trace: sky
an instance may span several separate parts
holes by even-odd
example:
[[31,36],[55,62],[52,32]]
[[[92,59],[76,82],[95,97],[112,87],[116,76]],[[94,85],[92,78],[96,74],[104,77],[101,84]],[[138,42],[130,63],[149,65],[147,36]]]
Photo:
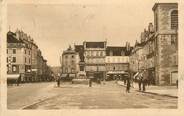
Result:
[[9,29],[14,32],[17,28],[22,30],[33,38],[36,43],[39,47],[45,59],[47,59],[49,65],[54,66],[60,66],[60,62],[59,60],[63,50],[66,50],[69,45],[80,44],[84,41],[103,41],[107,40],[108,45],[119,46],[124,46],[126,42],[130,42],[132,46],[134,45],[136,40],[140,40],[140,33],[147,27],[150,22],[153,22],[153,13],[152,8],[155,2],[149,1],[147,0],[141,3],[141,0],[136,0],[140,2],[136,2],[131,0],[124,1],[118,0],[118,2],[96,2],[81,2],[77,3],[73,2],[48,4],[37,3],[31,4],[8,4],[7,15],[7,19]]

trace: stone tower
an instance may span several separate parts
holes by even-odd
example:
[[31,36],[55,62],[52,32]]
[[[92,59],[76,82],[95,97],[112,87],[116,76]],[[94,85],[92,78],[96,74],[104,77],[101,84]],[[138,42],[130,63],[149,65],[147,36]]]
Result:
[[177,45],[178,37],[177,39],[178,33],[178,4],[176,3],[156,3],[153,8],[154,16],[154,23],[155,39],[156,57],[155,56],[156,64],[155,62],[156,76],[156,83],[160,85],[167,85],[176,84],[178,68],[178,64],[177,60],[178,54],[178,43]]

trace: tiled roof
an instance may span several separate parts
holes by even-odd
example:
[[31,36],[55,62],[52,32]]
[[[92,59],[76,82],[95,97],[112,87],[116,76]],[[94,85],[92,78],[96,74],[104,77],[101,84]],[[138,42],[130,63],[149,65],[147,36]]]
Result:
[[105,47],[104,42],[86,42],[86,48],[104,48]]
[[15,33],[9,31],[7,34],[7,42],[10,43],[23,43],[23,41],[22,40],[18,40],[15,36],[16,36]]
[[131,54],[130,53],[133,48],[134,47],[130,47],[130,48],[129,52],[126,48],[127,47],[123,47],[111,46],[107,46],[106,51],[106,55],[109,56],[111,51],[112,53],[113,51],[113,56],[122,56],[122,51],[126,57],[127,56]]

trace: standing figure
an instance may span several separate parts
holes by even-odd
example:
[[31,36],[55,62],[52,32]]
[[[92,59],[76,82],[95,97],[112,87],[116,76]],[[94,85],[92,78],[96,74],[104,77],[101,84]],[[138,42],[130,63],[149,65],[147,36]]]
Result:
[[128,92],[129,94],[130,90],[130,86],[131,88],[130,82],[130,78],[127,78],[127,81],[126,92]]
[[124,80],[124,85],[126,85],[126,83],[127,77],[125,75]]
[[146,70],[144,70],[143,75],[143,91],[146,91],[147,78],[147,75]]
[[17,85],[18,87],[21,81],[21,74],[20,74],[17,80]]
[[139,73],[138,77],[138,81],[139,91],[141,91],[142,79],[143,81],[142,73]]
[[90,77],[89,82],[89,87],[92,87],[92,79]]
[[57,86],[60,87],[60,74],[58,72],[57,79]]

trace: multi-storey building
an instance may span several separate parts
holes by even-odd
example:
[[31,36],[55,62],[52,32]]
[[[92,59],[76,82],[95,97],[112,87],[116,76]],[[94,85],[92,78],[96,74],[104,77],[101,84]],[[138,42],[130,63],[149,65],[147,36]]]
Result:
[[37,45],[34,43],[33,39],[22,31],[18,30],[17,29],[15,33],[14,33],[10,31],[7,34],[7,68],[8,74],[21,74],[22,79],[20,80],[25,82],[46,80],[48,79],[44,79],[52,74],[48,73],[49,75],[46,76],[46,71],[44,70],[49,70],[45,60],[44,60],[40,50],[39,50]]
[[7,68],[8,74],[13,74],[18,73],[22,74],[22,81],[28,81],[32,80],[29,78],[31,77],[25,76],[28,72],[29,74],[31,70],[31,55],[29,53],[31,49],[30,48],[27,44],[23,42],[23,40],[18,37],[15,33],[9,31],[7,34],[7,63],[8,63]]
[[102,41],[104,42],[85,42],[83,43],[84,49],[84,56],[85,66],[85,70],[87,74],[87,75],[91,72],[95,73],[94,74],[94,79],[101,80],[101,79],[105,79],[106,75],[105,59],[106,55],[106,41]]
[[[178,7],[177,3],[156,3],[153,8],[154,14],[154,27],[151,22],[148,27],[148,30],[143,30],[145,31],[141,33],[141,41],[140,43],[136,42],[136,44],[133,50],[132,50],[130,62],[131,62],[131,70],[136,72],[140,70],[146,70],[148,75],[147,77],[151,82],[152,84],[161,85],[169,85],[176,84],[178,71]],[[143,62],[142,67],[140,63],[140,62]],[[133,67],[138,67],[137,70]],[[140,54],[137,54],[139,50]],[[139,47],[136,46],[139,45]]]
[[107,46],[106,52],[106,56],[105,61],[106,65],[107,77],[110,79],[119,78],[123,77],[123,75],[124,73],[129,71],[129,56],[131,52],[132,48],[131,46],[130,48],[130,43],[129,45],[128,42],[126,47],[111,46]]
[[130,71],[134,73],[135,73],[139,71],[144,69],[145,65],[145,53],[143,48],[145,43],[139,43],[137,40],[135,44],[135,45],[132,50],[130,56],[130,63],[129,61],[130,65]]
[[160,85],[176,84],[178,71],[178,26],[178,4],[176,3],[156,3],[153,8],[154,16],[155,37],[156,47],[156,61],[155,65],[156,73],[156,83]]
[[80,61],[78,52],[74,52],[76,51],[72,49],[70,45],[69,48],[67,50],[63,51],[62,56],[61,63],[62,61],[62,73],[61,77],[66,79],[70,80],[76,77],[76,75],[79,71],[79,61]]

